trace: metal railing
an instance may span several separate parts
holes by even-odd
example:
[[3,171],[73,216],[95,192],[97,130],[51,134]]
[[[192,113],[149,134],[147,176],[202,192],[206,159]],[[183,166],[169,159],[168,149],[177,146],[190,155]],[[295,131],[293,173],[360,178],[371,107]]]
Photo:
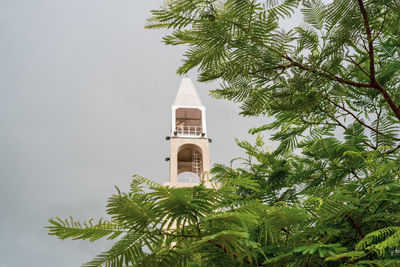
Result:
[[177,134],[179,135],[183,135],[200,136],[202,133],[202,127],[200,126],[177,126],[176,129]]

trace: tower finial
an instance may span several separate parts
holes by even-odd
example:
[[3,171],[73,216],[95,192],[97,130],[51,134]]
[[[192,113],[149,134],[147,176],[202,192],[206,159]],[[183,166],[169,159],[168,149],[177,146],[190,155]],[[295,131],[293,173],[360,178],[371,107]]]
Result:
[[174,102],[174,105],[185,106],[203,106],[196,90],[190,78],[188,77],[184,77],[181,82]]

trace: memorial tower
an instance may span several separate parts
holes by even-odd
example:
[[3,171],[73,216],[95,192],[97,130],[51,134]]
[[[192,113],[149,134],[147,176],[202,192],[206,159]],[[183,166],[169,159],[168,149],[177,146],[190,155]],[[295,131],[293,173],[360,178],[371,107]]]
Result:
[[170,157],[166,159],[170,161],[169,181],[165,185],[173,187],[189,187],[199,185],[201,181],[207,186],[211,186],[209,179],[210,162],[209,147],[211,140],[207,137],[206,118],[206,112],[205,108],[202,104],[194,86],[190,78],[184,77],[181,82],[174,102],[172,106],[171,134],[167,138],[170,142]]

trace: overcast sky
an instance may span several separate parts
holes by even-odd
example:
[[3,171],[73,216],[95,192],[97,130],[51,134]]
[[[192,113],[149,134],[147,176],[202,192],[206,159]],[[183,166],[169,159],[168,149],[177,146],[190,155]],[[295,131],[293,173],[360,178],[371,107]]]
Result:
[[[104,217],[106,200],[114,191],[113,185],[117,185],[122,191],[127,191],[131,175],[138,174],[162,183],[168,180],[168,163],[163,160],[169,153],[169,145],[165,138],[170,129],[170,110],[181,79],[175,72],[182,60],[183,47],[167,47],[161,43],[162,31],[144,30],[145,21],[150,15],[150,10],[158,7],[162,0],[1,0],[0,5],[0,185],[0,267],[39,266],[65,267],[79,266],[110,246],[107,242],[62,241],[47,235],[45,227],[50,217],[71,215],[79,219]],[[234,138],[253,140],[247,133],[248,129],[263,124],[267,118],[243,118],[238,116],[239,108],[230,102],[212,99],[208,94],[208,90],[215,89],[218,84],[198,84],[195,73],[191,71],[190,75],[207,110],[208,136],[214,140],[210,147],[212,163],[226,163],[241,153],[234,143]]]

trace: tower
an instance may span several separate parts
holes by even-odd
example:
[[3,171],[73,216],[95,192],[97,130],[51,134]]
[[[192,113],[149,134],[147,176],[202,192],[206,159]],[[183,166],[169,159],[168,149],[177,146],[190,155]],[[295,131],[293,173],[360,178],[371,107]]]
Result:
[[171,134],[167,138],[170,142],[170,155],[169,159],[170,165],[170,170],[169,181],[165,185],[176,187],[189,187],[197,185],[203,180],[206,186],[210,186],[209,177],[210,162],[209,147],[209,140],[207,136],[205,107],[203,106],[190,78],[184,77],[181,82],[172,108]]

